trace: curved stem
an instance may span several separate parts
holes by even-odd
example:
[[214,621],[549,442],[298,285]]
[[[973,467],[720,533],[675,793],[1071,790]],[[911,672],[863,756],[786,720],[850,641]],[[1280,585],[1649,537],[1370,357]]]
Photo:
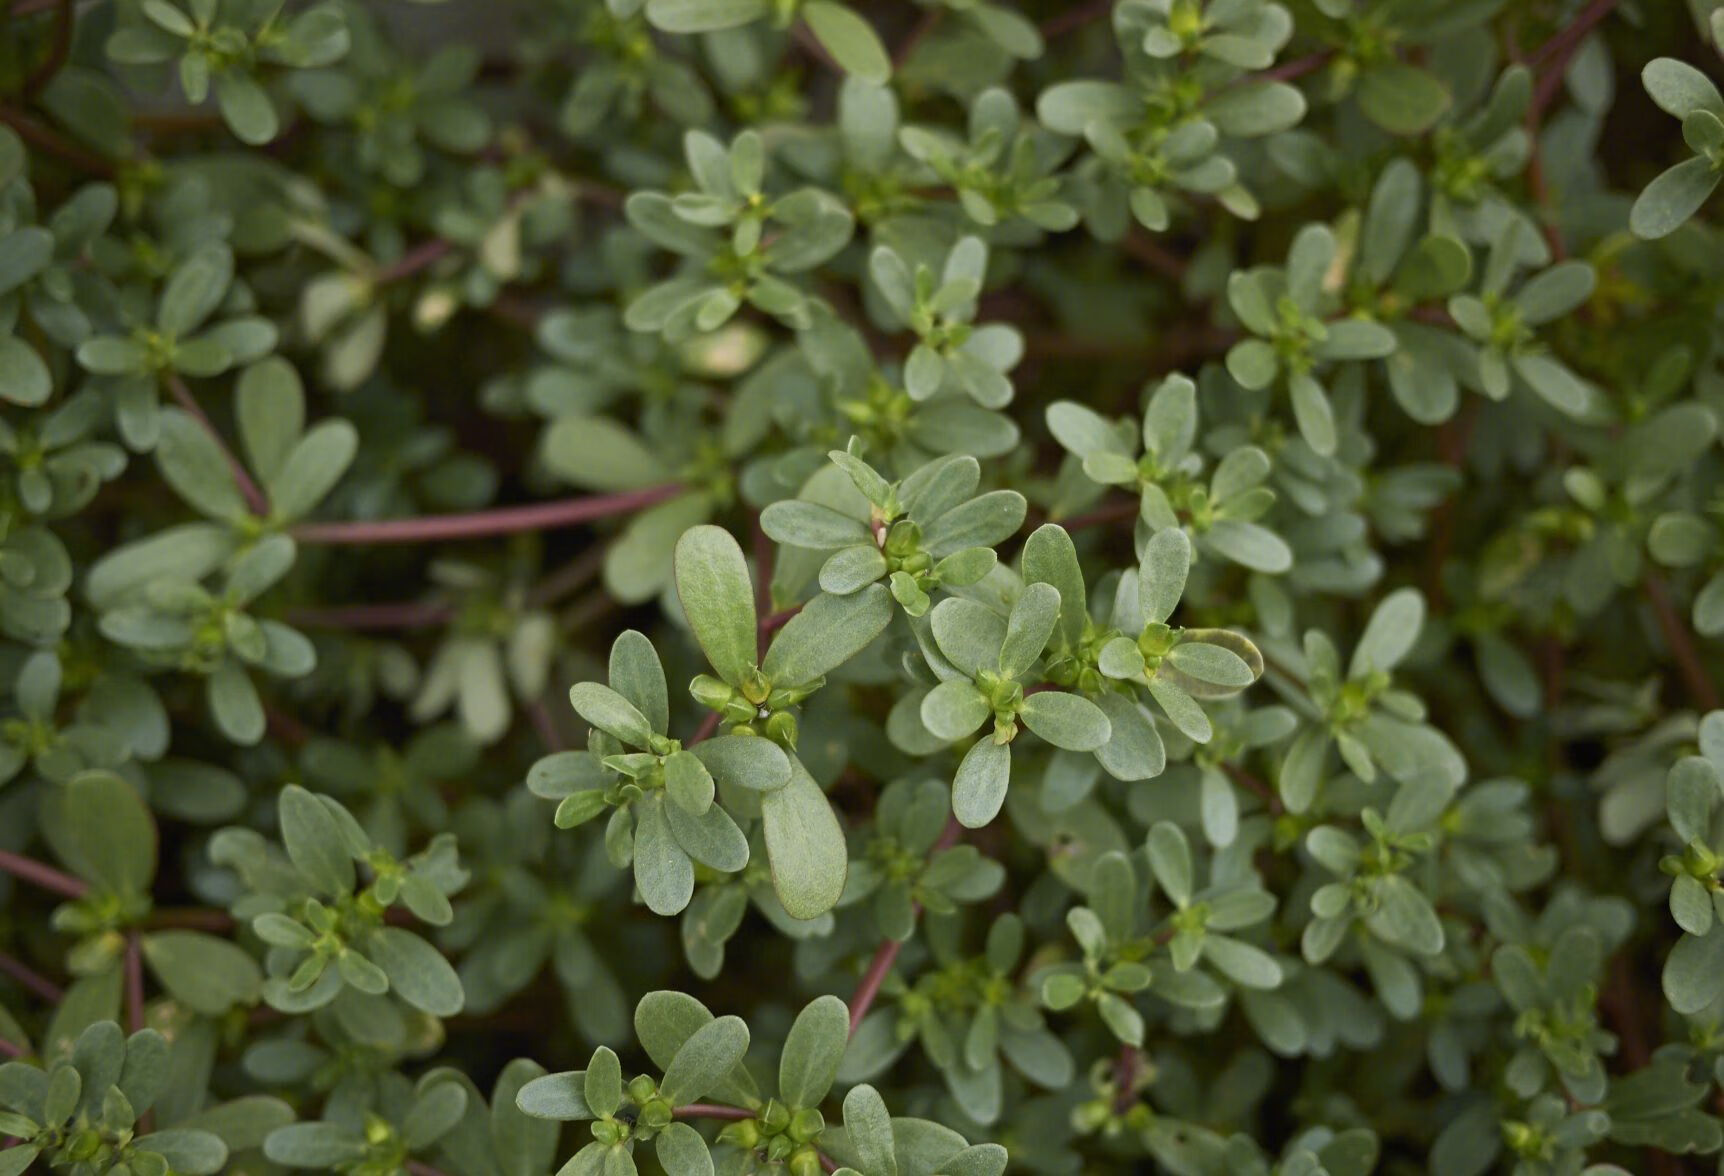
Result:
[[299,524],[288,532],[299,542],[313,544],[348,545],[405,543],[485,537],[568,526],[631,512],[662,502],[686,492],[682,485],[668,484],[641,490],[500,508],[472,513],[389,520],[362,520]]
[[756,1112],[748,1109],[719,1104],[693,1103],[674,1108],[673,1117],[677,1119],[706,1119],[736,1121],[752,1119],[756,1117]]
[[0,849],[0,869],[45,890],[73,899],[82,898],[89,889],[88,884],[72,875],[25,856]]
[[64,996],[64,990],[11,955],[0,952],[0,972],[48,1003],[58,1004]]
[[252,513],[265,518],[271,513],[267,497],[208,417],[179,374],[171,373],[166,377],[169,392],[179,407],[195,420],[221,450],[236,484]]

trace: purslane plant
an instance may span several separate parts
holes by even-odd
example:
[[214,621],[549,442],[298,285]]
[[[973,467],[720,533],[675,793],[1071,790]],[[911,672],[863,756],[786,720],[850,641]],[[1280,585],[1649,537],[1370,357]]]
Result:
[[1675,1173],[1724,1155],[1724,419],[1715,189],[1724,170],[1724,12],[1690,6],[1350,0],[501,0],[0,0],[0,1176],[319,1171],[348,1176],[953,1176]]

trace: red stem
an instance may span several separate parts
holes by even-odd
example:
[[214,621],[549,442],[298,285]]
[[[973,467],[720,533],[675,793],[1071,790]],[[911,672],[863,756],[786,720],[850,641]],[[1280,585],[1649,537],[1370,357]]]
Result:
[[717,711],[712,711],[706,715],[694,734],[683,746],[687,747],[699,743],[712,736],[719,725],[721,714]]
[[178,405],[200,425],[222,452],[238,487],[252,513],[260,517],[266,517],[271,513],[267,497],[228,445],[178,374],[168,374],[167,379],[168,390]]
[[298,626],[343,629],[383,629],[431,627],[445,624],[453,618],[454,610],[447,604],[423,601],[352,605],[329,608],[298,608],[288,610],[287,621]]
[[10,851],[0,850],[0,869],[45,890],[73,899],[82,898],[89,889],[88,884],[72,875]]
[[485,537],[568,526],[636,511],[684,493],[682,485],[668,484],[641,490],[521,505],[471,513],[388,520],[360,520],[300,524],[290,532],[300,543],[355,545],[420,542]]
[[13,109],[0,106],[0,122],[11,127],[22,139],[44,151],[57,156],[74,167],[99,178],[110,179],[116,175],[118,168],[112,161],[82,147],[46,126]]
[[394,262],[377,270],[373,280],[375,285],[385,285],[405,279],[429,267],[455,250],[455,244],[447,239],[437,238],[422,243],[409,250]]
[[74,0],[56,0],[54,32],[48,55],[29,76],[24,85],[24,94],[28,96],[36,94],[49,83],[65,64],[70,53],[75,15]]
[[7,976],[48,1003],[57,1004],[64,998],[64,992],[61,988],[14,957],[5,953],[0,953],[0,973]]
[[[886,939],[881,942],[850,1001],[850,1035],[854,1034],[871,1007],[893,966],[902,947],[902,942]],[[948,815],[944,829],[929,851],[930,857],[953,845],[961,838],[963,830],[954,817]],[[915,903],[912,910],[917,917],[921,913],[920,903]]]
[[13,1059],[25,1057],[25,1050],[20,1046],[0,1036],[0,1056]]
[[1661,631],[1690,693],[1705,711],[1718,710],[1721,704],[1719,693],[1712,681],[1683,621],[1676,611],[1664,582],[1656,576],[1647,575],[1643,582],[1644,591],[1651,604]]
[[134,931],[128,934],[125,951],[124,966],[125,1001],[129,1032],[136,1033],[145,1028],[145,1014],[141,951],[138,934]]
[[693,1103],[674,1108],[673,1117],[677,1119],[706,1119],[736,1121],[748,1120],[757,1117],[754,1111],[742,1108],[718,1104]]
[[1554,98],[1561,86],[1568,64],[1586,37],[1616,6],[1619,0],[1592,0],[1572,22],[1562,28],[1529,56],[1528,61],[1540,70],[1528,116],[1536,120]]
[[1120,521],[1135,518],[1140,510],[1140,503],[1134,499],[1105,505],[1064,520],[1055,519],[1050,521],[1057,522],[1069,532]]
[[887,938],[881,942],[850,1001],[850,1035],[854,1035],[871,1007],[885,979],[894,965],[902,946],[902,942]]

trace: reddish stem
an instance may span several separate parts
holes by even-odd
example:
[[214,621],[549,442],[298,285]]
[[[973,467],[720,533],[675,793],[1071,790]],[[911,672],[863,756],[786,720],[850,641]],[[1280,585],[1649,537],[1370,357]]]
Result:
[[1530,107],[1529,117],[1535,121],[1555,97],[1560,88],[1569,63],[1586,37],[1616,6],[1619,0],[1592,0],[1572,22],[1562,28],[1529,56],[1528,62],[1540,70]]
[[1064,520],[1055,519],[1050,521],[1057,522],[1069,532],[1106,524],[1135,518],[1140,510],[1140,503],[1134,500],[1129,500],[1105,505]]
[[850,1001],[850,1035],[854,1035],[874,1002],[884,981],[894,965],[902,946],[901,941],[886,939],[881,942]]
[[410,249],[394,262],[379,269],[372,279],[375,285],[386,285],[412,276],[429,267],[454,251],[455,244],[447,239],[437,238],[422,243]]
[[0,973],[7,976],[48,1003],[57,1004],[64,998],[64,990],[14,957],[5,953],[0,953]]
[[1649,574],[1644,578],[1643,587],[1665,640],[1690,693],[1705,711],[1717,710],[1721,706],[1719,693],[1712,681],[1684,623],[1674,607],[1667,588],[1661,578]]
[[742,1108],[718,1104],[693,1103],[677,1107],[673,1111],[673,1117],[677,1119],[705,1119],[735,1121],[749,1120],[757,1117],[754,1111]]
[[434,627],[448,623],[454,617],[454,610],[449,605],[438,602],[415,601],[344,606],[323,609],[299,608],[288,610],[287,621],[298,626],[343,629],[384,629]]
[[22,139],[42,150],[58,157],[75,167],[98,178],[111,179],[117,174],[117,167],[113,162],[82,147],[46,126],[11,108],[0,107],[0,122],[11,127]]
[[30,75],[23,86],[25,95],[35,95],[48,84],[66,63],[71,47],[75,15],[74,0],[58,0],[55,4],[55,21],[53,37],[48,55]]
[[707,714],[694,734],[684,745],[686,747],[695,745],[712,736],[718,727],[721,716],[719,711],[712,711]]
[[3,1037],[0,1037],[0,1056],[13,1059],[25,1057],[25,1050],[20,1046]]
[[133,930],[127,937],[124,959],[124,973],[125,1001],[129,1032],[136,1033],[145,1028],[145,1014],[141,951],[138,933]]
[[88,884],[70,874],[10,851],[0,850],[0,869],[45,890],[73,899],[82,898],[89,889]]
[[238,487],[252,513],[260,517],[266,517],[271,513],[267,497],[228,445],[179,375],[170,373],[167,377],[167,385],[171,395],[181,409],[193,418],[215,443],[222,453]]
[[682,485],[668,484],[641,490],[506,507],[471,513],[388,520],[359,520],[300,524],[289,532],[301,543],[355,545],[420,542],[485,537],[568,526],[632,512],[675,497],[686,491]]
[[[850,1035],[854,1035],[870,1008],[895,963],[902,946],[900,941],[885,939],[878,947],[849,1003],[850,1015]],[[963,829],[953,816],[949,815],[940,836],[929,850],[930,857],[956,844],[963,834]],[[922,909],[919,903],[913,903],[913,914],[918,917]]]
[[1335,55],[1335,50],[1324,50],[1285,62],[1278,66],[1249,75],[1241,80],[1254,82],[1269,81],[1289,81],[1317,71],[1326,66]]
[[1095,0],[1091,3],[1074,6],[1043,23],[1039,30],[1044,41],[1060,37],[1105,17],[1113,10],[1113,0]]

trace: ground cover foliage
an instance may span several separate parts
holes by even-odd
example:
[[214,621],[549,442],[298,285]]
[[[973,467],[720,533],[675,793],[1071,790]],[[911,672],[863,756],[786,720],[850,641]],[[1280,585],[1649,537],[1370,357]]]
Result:
[[1115,2],[0,0],[0,1175],[338,1172],[369,1176],[1245,1174],[1716,1172],[1724,1145],[1724,528],[1716,185],[1724,173],[1723,18],[1710,0],[1119,0]]

